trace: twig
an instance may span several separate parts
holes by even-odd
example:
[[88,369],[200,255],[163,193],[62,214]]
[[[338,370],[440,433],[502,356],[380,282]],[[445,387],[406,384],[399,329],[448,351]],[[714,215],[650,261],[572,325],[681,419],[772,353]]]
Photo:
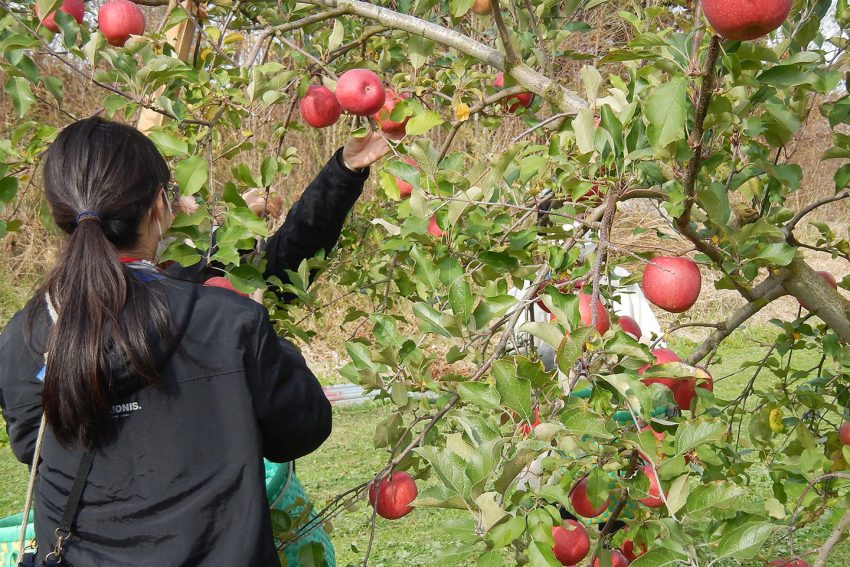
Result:
[[531,20],[537,40],[538,48],[542,56],[544,69],[549,76],[554,76],[555,72],[552,66],[552,60],[545,46],[545,42],[540,25],[535,12],[534,8],[529,0],[524,0],[525,6]]
[[500,37],[502,41],[505,53],[506,67],[508,70],[519,61],[519,59],[514,49],[509,32],[504,21],[499,0],[491,0],[492,14],[496,24]]
[[606,197],[605,210],[602,218],[598,244],[592,270],[592,291],[590,304],[591,314],[591,327],[595,327],[598,319],[597,310],[597,306],[599,303],[600,289],[601,266],[607,254],[607,247],[610,236],[611,227],[613,222],[616,211],[618,198],[623,189],[618,183],[610,189]]
[[338,80],[338,75],[328,66],[316,57],[281,35],[277,35],[277,39],[283,43],[288,47],[296,51],[311,61],[315,65],[321,68],[321,69],[335,80]]
[[845,190],[845,191],[812,203],[804,208],[793,217],[785,226],[783,230],[787,238],[792,238],[792,233],[798,223],[809,213],[822,206],[850,197],[850,191]]

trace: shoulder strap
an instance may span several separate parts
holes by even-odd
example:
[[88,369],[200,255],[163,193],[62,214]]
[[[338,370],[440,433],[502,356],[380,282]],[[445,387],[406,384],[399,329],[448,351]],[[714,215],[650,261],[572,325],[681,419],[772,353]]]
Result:
[[32,504],[34,490],[34,486],[37,475],[37,471],[40,458],[42,444],[46,427],[46,417],[43,413],[37,437],[31,465],[31,470],[23,513],[22,522],[19,539],[19,556],[23,556],[26,542],[26,532],[28,524],[29,515]]
[[47,556],[53,556],[56,560],[61,560],[64,546],[70,538],[72,534],[72,527],[85,485],[89,474],[91,470],[94,457],[94,453],[90,451],[86,451],[82,456],[80,462],[73,484],[66,502],[60,522],[55,532],[57,540],[53,552]]

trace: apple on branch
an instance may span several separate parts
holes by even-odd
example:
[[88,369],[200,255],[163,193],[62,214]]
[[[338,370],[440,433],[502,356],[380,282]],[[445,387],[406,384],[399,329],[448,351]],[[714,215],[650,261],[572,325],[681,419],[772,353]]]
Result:
[[492,13],[492,6],[490,0],[475,0],[471,8],[471,11],[476,14],[481,16],[488,15]]
[[[78,24],[82,23],[84,16],[84,7],[83,0],[64,0],[62,4],[58,9],[63,12],[74,18]],[[47,29],[55,33],[59,32],[59,28],[55,21],[55,11],[50,13],[42,19],[38,11],[38,5],[36,2],[35,7],[35,14],[39,17],[41,25]]]
[[586,557],[590,549],[590,541],[585,529],[581,524],[574,520],[566,520],[563,525],[552,527],[552,534],[554,541],[553,552],[558,561],[565,566],[572,566],[576,565]]
[[400,122],[393,121],[390,117],[396,105],[401,101],[407,99],[410,95],[406,93],[397,94],[391,89],[386,89],[386,99],[381,109],[371,116],[379,126],[383,132],[393,139],[400,139],[404,137],[406,125],[410,117],[406,117]]
[[583,477],[575,486],[570,494],[570,502],[574,511],[579,515],[586,518],[592,518],[598,516],[608,509],[610,502],[610,498],[605,500],[600,506],[594,508],[587,495],[587,479]]
[[[628,567],[630,561],[626,557],[621,551],[615,549],[610,551],[611,558],[610,567]],[[593,563],[593,567],[600,567],[602,564],[598,556]]]
[[370,116],[380,111],[386,100],[386,92],[379,76],[368,69],[352,69],[342,74],[337,82],[336,97],[343,110],[358,116]]
[[623,316],[618,319],[617,323],[624,332],[630,335],[634,338],[638,340],[641,338],[642,334],[640,327],[635,319],[629,316]]
[[689,258],[683,257],[658,256],[652,259],[646,266],[643,273],[642,283],[645,296],[653,304],[669,312],[676,313],[681,313],[691,308],[699,297],[701,288],[701,274],[695,262]]
[[299,109],[302,119],[308,124],[314,128],[323,128],[331,126],[337,122],[341,115],[342,109],[335,94],[326,87],[322,85],[310,85],[305,95],[299,102]]
[[752,40],[764,36],[780,27],[788,17],[792,4],[792,0],[700,0],[703,12],[711,25],[720,36],[730,40]]
[[[508,100],[503,103],[508,112],[514,113],[521,107],[530,107],[534,97],[533,93],[525,92],[508,97]],[[505,81],[503,72],[499,72],[497,75],[493,85],[497,90],[501,90],[504,86]]]
[[139,7],[129,0],[110,0],[101,6],[98,12],[98,27],[111,45],[122,48],[131,35],[144,35],[146,24],[144,15]]
[[842,444],[846,446],[850,446],[850,422],[845,421],[839,428],[839,438]]
[[410,513],[414,508],[409,504],[417,498],[418,491],[415,481],[409,474],[403,471],[395,471],[381,480],[376,490],[374,481],[369,487],[369,502],[375,509],[378,515],[386,519],[395,520],[403,517]]

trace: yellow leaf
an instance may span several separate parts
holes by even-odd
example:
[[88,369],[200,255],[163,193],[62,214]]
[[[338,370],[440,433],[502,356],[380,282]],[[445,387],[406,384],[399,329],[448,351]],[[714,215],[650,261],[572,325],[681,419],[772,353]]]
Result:
[[454,109],[454,114],[457,121],[463,122],[469,119],[470,111],[470,107],[466,104],[461,102],[456,105]]

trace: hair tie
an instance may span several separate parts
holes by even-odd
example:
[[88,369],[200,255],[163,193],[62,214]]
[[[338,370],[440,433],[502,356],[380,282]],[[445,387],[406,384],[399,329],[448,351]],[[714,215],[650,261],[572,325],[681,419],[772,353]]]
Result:
[[101,224],[101,218],[96,212],[92,211],[82,211],[77,215],[76,219],[76,223],[79,224],[84,221],[88,220],[92,220],[98,224]]

